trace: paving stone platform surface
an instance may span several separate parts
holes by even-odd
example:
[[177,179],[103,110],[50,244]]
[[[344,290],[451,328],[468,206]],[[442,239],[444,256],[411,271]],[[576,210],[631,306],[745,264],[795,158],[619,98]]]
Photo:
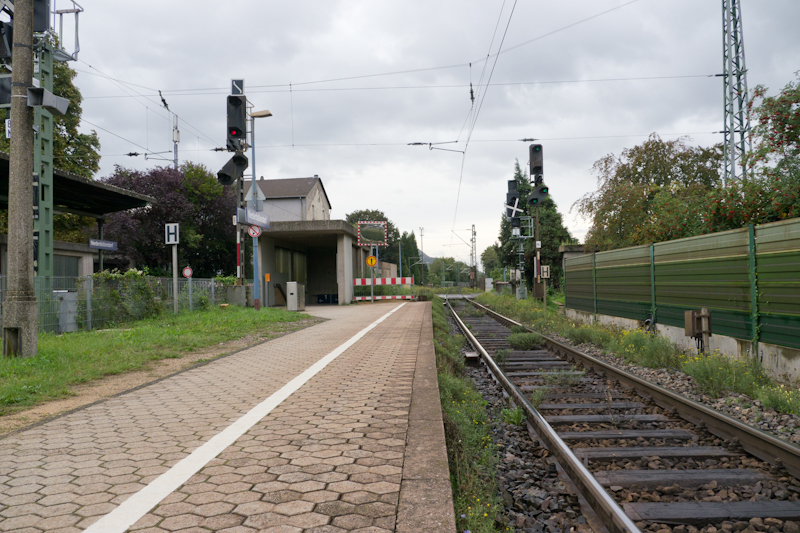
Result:
[[229,533],[282,532],[455,532],[433,352],[430,303],[419,302],[309,308],[309,313],[329,320],[23,431],[0,439],[0,532],[69,533],[83,531],[109,513],[330,352],[391,310],[403,306],[361,338],[140,518],[126,530],[146,533],[219,531]]

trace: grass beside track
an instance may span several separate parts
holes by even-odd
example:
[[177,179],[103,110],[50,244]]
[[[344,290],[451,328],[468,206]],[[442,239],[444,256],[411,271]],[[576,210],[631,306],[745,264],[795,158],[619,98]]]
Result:
[[142,368],[147,362],[169,358],[180,358],[183,354],[250,335],[256,335],[265,339],[291,328],[291,322],[312,318],[308,315],[290,312],[280,309],[263,309],[257,312],[252,309],[232,306],[227,308],[213,308],[205,311],[183,312],[177,315],[165,314],[158,317],[127,324],[123,328],[70,333],[62,335],[39,334],[38,356],[27,358],[0,357],[0,415],[52,399],[71,395],[70,387],[111,375]]
[[765,408],[772,408],[778,412],[800,414],[800,391],[777,383],[770,379],[759,362],[754,359],[736,360],[718,352],[709,354],[689,355],[663,337],[640,330],[627,330],[596,325],[580,324],[550,310],[545,310],[537,300],[516,300],[510,296],[487,293],[478,297],[478,302],[539,332],[556,334],[568,339],[574,344],[591,343],[608,353],[613,353],[634,364],[651,368],[673,368],[682,371],[692,377],[703,392],[711,397],[720,397],[731,392],[739,393],[761,401]]
[[504,509],[498,494],[496,478],[497,456],[485,410],[487,403],[475,389],[473,382],[466,376],[461,348],[465,341],[463,336],[451,336],[442,299],[435,297],[433,301],[433,324],[440,396],[442,406],[457,528],[458,532],[487,533],[500,531],[495,521],[496,516]]

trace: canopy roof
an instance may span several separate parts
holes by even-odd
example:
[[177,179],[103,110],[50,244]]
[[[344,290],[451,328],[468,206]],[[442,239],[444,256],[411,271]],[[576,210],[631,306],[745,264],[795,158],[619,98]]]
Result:
[[[56,168],[54,172],[53,185],[53,197],[54,209],[59,212],[70,213],[97,218],[102,218],[105,214],[145,206],[155,201],[153,197],[137,193],[111,185],[99,182]],[[9,180],[9,154],[0,151],[0,208],[8,208]]]

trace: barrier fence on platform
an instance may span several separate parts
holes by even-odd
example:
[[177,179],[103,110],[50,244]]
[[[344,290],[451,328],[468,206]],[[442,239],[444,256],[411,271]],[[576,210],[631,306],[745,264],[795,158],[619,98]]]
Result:
[[396,278],[374,278],[374,285],[373,278],[354,278],[353,282],[354,288],[354,301],[372,301],[374,296],[374,300],[390,300],[415,299],[414,277],[398,277]]
[[707,307],[711,312],[713,333],[755,342],[762,342],[800,349],[800,218],[784,221],[671,241],[590,254],[565,260],[566,308],[585,312],[641,320],[652,315],[657,323],[679,327],[684,327],[684,311]]
[[[160,312],[173,312],[173,278],[142,276],[93,276],[71,277],[34,278],[36,295],[39,311],[39,331],[57,334],[81,330],[99,329],[156,315]],[[179,310],[200,310],[228,302],[227,285],[209,278],[180,278],[177,285]],[[0,302],[4,302],[8,279],[3,275],[0,279]],[[2,304],[0,303],[0,320],[2,316]]]

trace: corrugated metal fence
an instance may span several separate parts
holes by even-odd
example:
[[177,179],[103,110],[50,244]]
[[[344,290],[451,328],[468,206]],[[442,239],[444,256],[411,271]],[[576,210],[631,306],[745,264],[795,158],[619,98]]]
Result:
[[800,219],[785,221],[672,241],[591,254],[566,260],[565,287],[567,308],[593,313],[642,320],[652,313],[658,323],[680,327],[684,325],[683,311],[705,307],[711,309],[713,333],[735,338],[796,348],[800,348]]

